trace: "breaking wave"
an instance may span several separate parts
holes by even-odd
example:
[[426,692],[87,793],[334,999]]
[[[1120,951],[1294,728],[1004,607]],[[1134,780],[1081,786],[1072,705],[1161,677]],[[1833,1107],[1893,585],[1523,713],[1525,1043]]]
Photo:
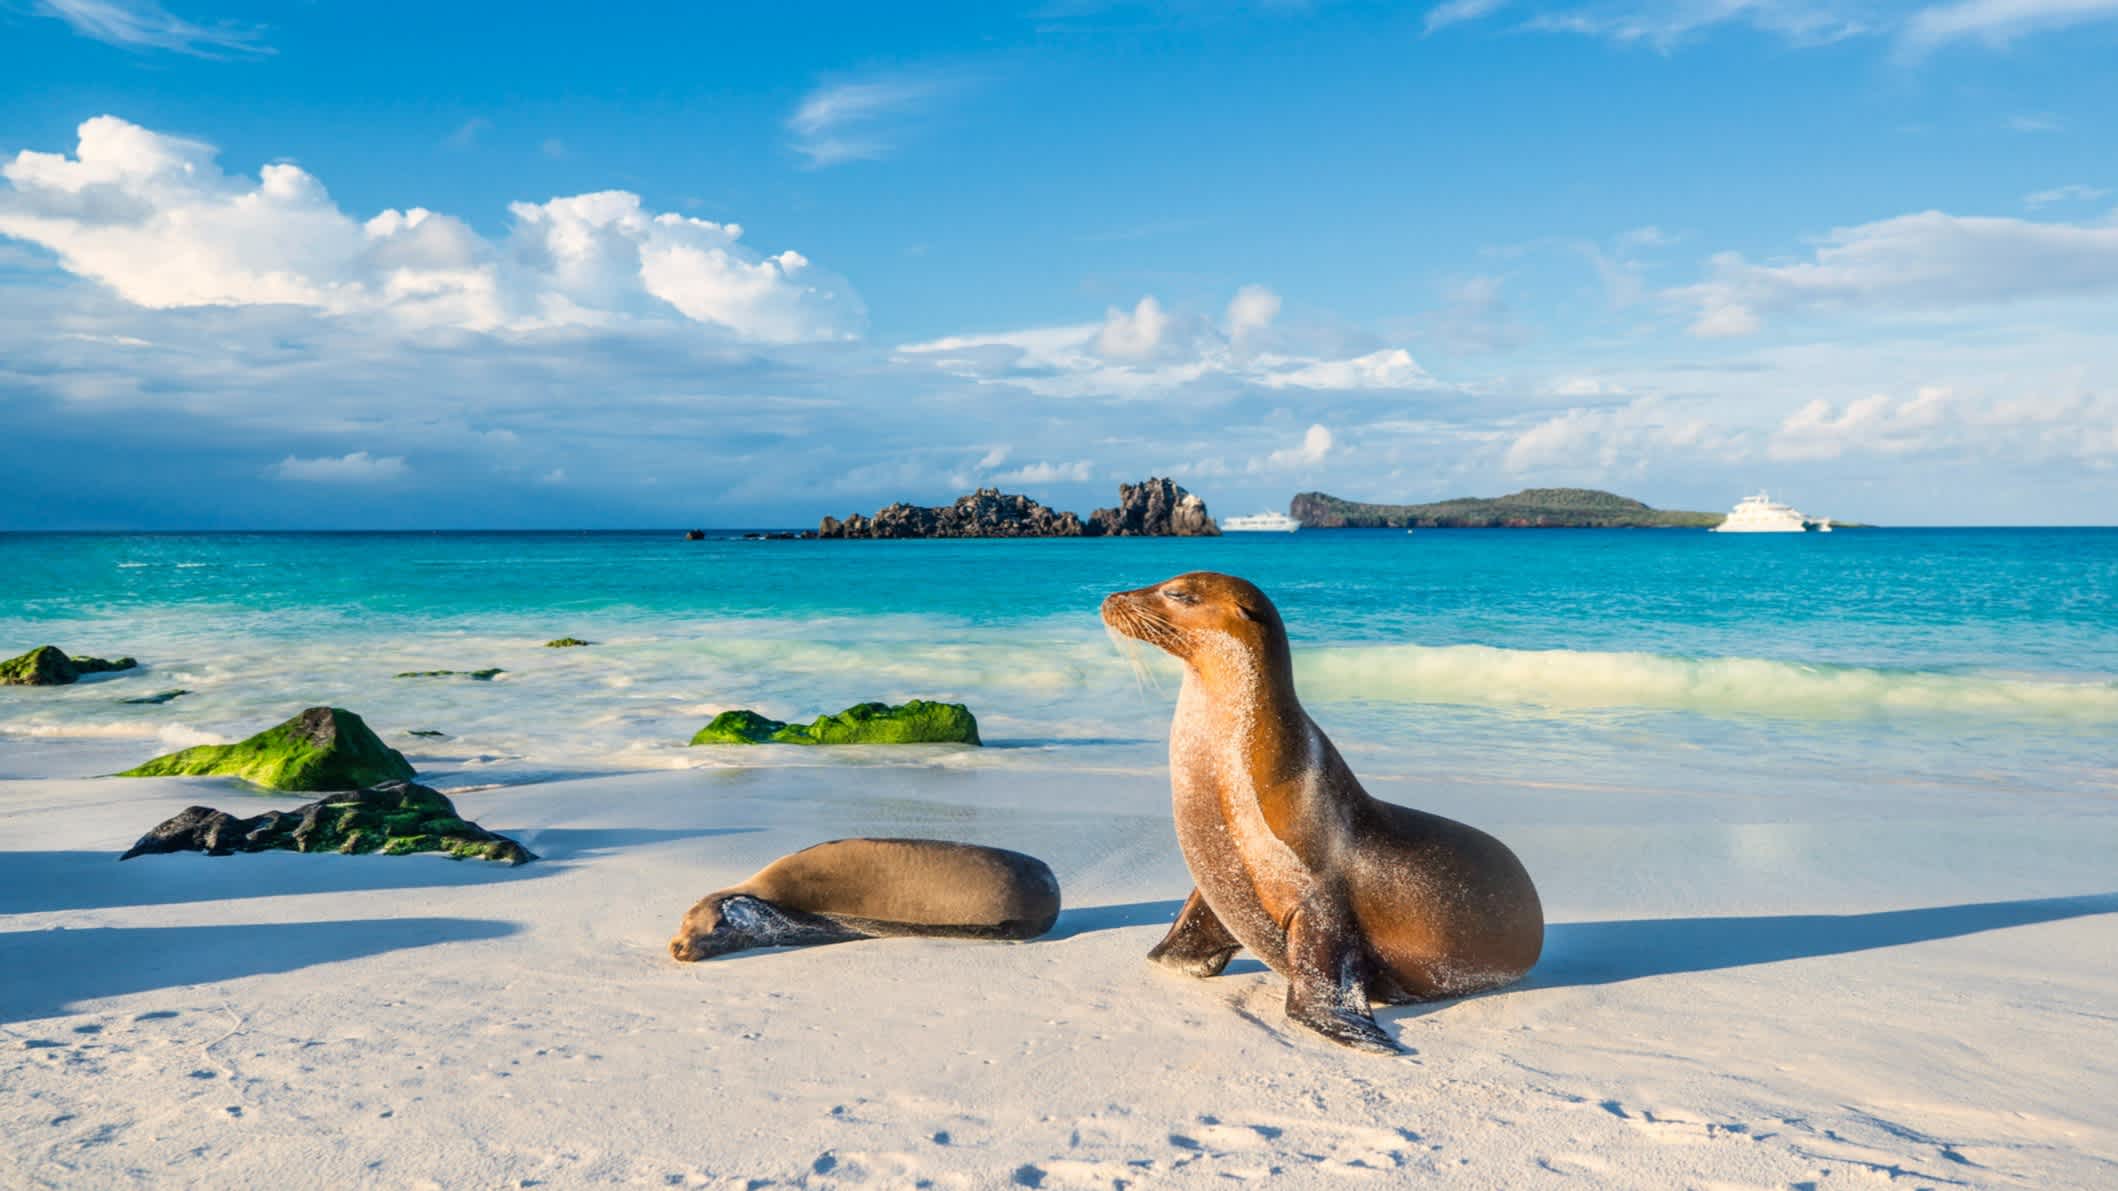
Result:
[[1976,716],[2012,720],[2056,720],[2091,724],[2118,723],[2118,683],[2062,681],[1799,663],[1740,657],[1690,658],[1631,652],[1529,651],[1471,645],[1439,646],[1322,647],[1297,653],[1296,663],[1304,699],[1532,706],[1554,708],[1650,708],[1824,719],[1901,716]]

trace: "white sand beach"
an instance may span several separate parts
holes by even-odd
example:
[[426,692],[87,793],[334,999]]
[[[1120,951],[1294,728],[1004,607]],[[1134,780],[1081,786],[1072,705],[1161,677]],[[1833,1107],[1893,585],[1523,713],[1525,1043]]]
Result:
[[[1522,987],[1379,1016],[1414,1053],[1398,1060],[1347,1052],[1286,1027],[1281,980],[1246,958],[1212,981],[1173,976],[1142,959],[1188,889],[1160,774],[1127,769],[1031,772],[971,765],[730,767],[582,778],[456,793],[461,811],[543,855],[517,870],[426,856],[115,856],[149,826],[195,801],[252,814],[272,802],[219,780],[77,780],[87,743],[13,752],[0,803],[0,1176],[7,1186],[681,1186],[1189,1187],[1274,1178],[1277,1185],[1837,1187],[2086,1187],[2118,1184],[2118,808],[2107,798],[1808,786],[1777,798],[1364,773],[1374,794],[1477,823],[1507,839],[1536,875],[1551,923],[1545,959]],[[803,845],[863,833],[996,843],[1045,857],[1062,878],[1067,909],[1050,937],[1026,944],[883,940],[675,964],[665,940],[691,900]]]

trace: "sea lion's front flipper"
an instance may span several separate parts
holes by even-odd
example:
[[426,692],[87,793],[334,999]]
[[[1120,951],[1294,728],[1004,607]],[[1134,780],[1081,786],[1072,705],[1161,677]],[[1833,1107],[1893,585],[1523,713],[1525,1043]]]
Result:
[[1288,1018],[1340,1044],[1373,1053],[1402,1054],[1405,1049],[1380,1027],[1371,1014],[1366,991],[1368,962],[1362,936],[1342,895],[1318,890],[1309,895],[1288,921],[1287,970],[1290,985],[1286,1007]]
[[1242,946],[1220,921],[1195,888],[1185,902],[1169,932],[1147,955],[1150,960],[1184,973],[1201,978],[1218,976]]

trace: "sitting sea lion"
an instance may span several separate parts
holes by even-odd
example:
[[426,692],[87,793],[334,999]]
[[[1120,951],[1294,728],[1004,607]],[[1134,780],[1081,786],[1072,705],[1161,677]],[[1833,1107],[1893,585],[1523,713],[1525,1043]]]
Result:
[[1255,585],[1230,575],[1198,571],[1105,599],[1101,617],[1120,633],[1156,646],[1185,662],[1170,744],[1175,827],[1196,887],[1150,959],[1196,976],[1217,976],[1239,948],[1247,948],[1289,980],[1288,1017],[1342,1044],[1388,1054],[1402,1049],[1371,1017],[1370,1001],[1397,1003],[1463,995],[1508,984],[1530,970],[1542,952],[1543,919],[1539,897],[1523,866],[1505,844],[1467,825],[1373,799],[1297,700],[1287,634],[1274,605]]
[[858,838],[821,843],[777,860],[742,884],[707,895],[687,912],[669,946],[675,959],[691,962],[754,947],[803,946],[889,936],[937,936],[1026,941],[1050,930],[1060,910],[1060,887],[1050,868],[1040,860],[1014,851],[935,840]]

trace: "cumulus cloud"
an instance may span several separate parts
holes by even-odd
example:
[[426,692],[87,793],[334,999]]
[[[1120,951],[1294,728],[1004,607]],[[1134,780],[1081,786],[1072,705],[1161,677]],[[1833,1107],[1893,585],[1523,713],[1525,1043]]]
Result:
[[308,483],[335,484],[374,484],[400,479],[410,471],[402,456],[371,457],[367,451],[356,451],[340,457],[298,458],[290,455],[273,466],[272,471],[279,479]]
[[0,169],[0,235],[41,245],[69,272],[103,283],[132,303],[151,308],[288,304],[335,314],[383,314],[412,325],[484,331],[609,324],[632,319],[683,318],[746,340],[788,342],[852,337],[865,319],[851,285],[792,251],[762,256],[740,242],[741,226],[647,211],[636,194],[608,191],[510,205],[514,225],[503,239],[490,242],[454,217],[415,207],[357,220],[337,206],[319,180],[294,164],[267,164],[256,180],[222,173],[209,146],[101,115],[82,124],[74,156],[23,150]]
[[1301,442],[1294,446],[1272,452],[1262,459],[1252,461],[1251,471],[1284,471],[1318,464],[1328,457],[1335,449],[1335,438],[1331,431],[1322,424],[1312,424],[1305,432]]
[[1616,408],[1572,408],[1536,424],[1516,437],[1504,452],[1503,467],[1516,473],[1538,470],[1584,473],[1638,470],[1659,454],[1715,447],[1715,434],[1708,420],[1679,410],[1658,398],[1647,397]]
[[1281,310],[1282,300],[1279,295],[1267,287],[1253,284],[1241,287],[1228,305],[1226,316],[1227,335],[1231,342],[1240,345],[1253,341],[1269,329]]
[[996,482],[1027,484],[1047,484],[1061,482],[1085,483],[1093,479],[1094,469],[1092,461],[1084,459],[1062,464],[1039,462],[993,476]]
[[1168,346],[1172,320],[1153,296],[1143,296],[1131,311],[1111,307],[1096,338],[1096,352],[1107,359],[1136,362],[1154,359]]
[[1263,286],[1248,286],[1231,301],[1223,329],[1195,314],[1172,312],[1150,295],[1129,308],[1110,308],[1101,324],[1077,324],[944,338],[901,346],[896,357],[985,383],[1012,385],[1044,396],[1137,398],[1158,395],[1212,379],[1274,390],[1403,391],[1443,388],[1404,348],[1388,348],[1356,356],[1252,350],[1277,316],[1281,299]]
[[2026,461],[2056,458],[2103,460],[2118,458],[2118,397],[2082,392],[2025,396],[1994,402],[1980,402],[1939,386],[1924,386],[1903,399],[1879,392],[1840,405],[1819,398],[1803,405],[1781,421],[1767,445],[1768,457],[1783,461],[1832,461],[1847,455],[1890,456],[1960,452]]
[[1703,337],[1743,335],[1757,331],[1765,314],[1823,307],[1861,307],[1886,310],[1958,308],[2013,300],[2070,296],[2118,290],[2118,223],[2052,223],[1997,217],[1962,217],[1931,211],[1835,230],[1823,239],[1809,260],[1780,265],[1753,264],[1738,254],[1724,253],[1711,258],[1708,281],[1670,291],[1677,300],[1697,308],[1691,333]]
[[63,21],[81,35],[128,49],[157,49],[205,57],[270,53],[255,30],[225,24],[214,27],[201,26],[174,15],[153,0],[40,0],[37,9]]

